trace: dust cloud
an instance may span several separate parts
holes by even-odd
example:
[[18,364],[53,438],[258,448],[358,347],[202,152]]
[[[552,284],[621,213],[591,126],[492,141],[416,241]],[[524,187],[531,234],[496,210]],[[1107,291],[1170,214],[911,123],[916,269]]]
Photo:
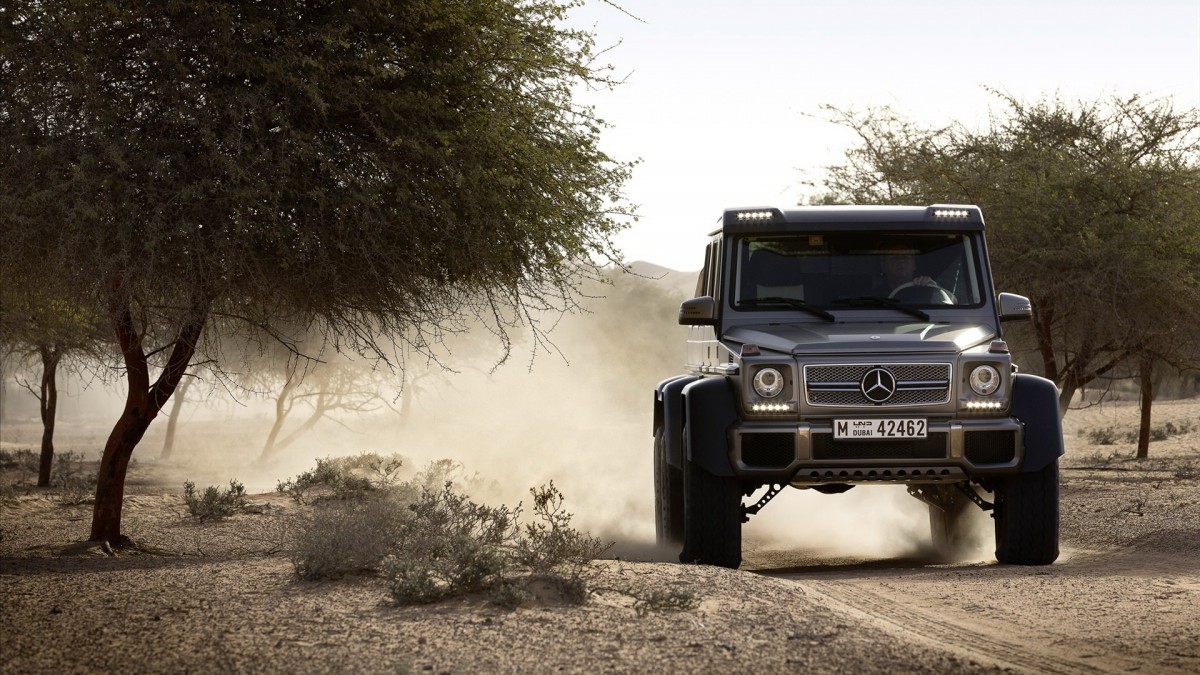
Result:
[[[191,388],[179,417],[175,449],[169,461],[160,459],[169,409],[154,423],[135,453],[127,483],[180,487],[185,479],[200,485],[220,485],[236,478],[252,493],[271,492],[279,482],[312,467],[316,458],[371,452],[401,455],[414,472],[434,460],[449,459],[461,465],[460,476],[479,500],[529,505],[529,489],[552,481],[563,493],[575,527],[616,543],[610,554],[636,560],[673,560],[675,552],[662,552],[654,544],[651,438],[653,387],[660,380],[682,372],[686,331],[675,322],[679,302],[689,297],[695,276],[643,266],[642,271],[658,279],[619,274],[608,287],[588,287],[587,313],[566,315],[549,335],[554,347],[535,347],[528,334],[519,337],[508,364],[490,373],[498,348],[486,335],[452,346],[444,361],[456,373],[412,363],[401,399],[371,414],[344,414],[319,423],[299,441],[267,464],[258,459],[274,417],[272,402],[242,395],[233,403],[216,384]],[[839,496],[787,489],[745,527],[748,546],[779,551],[798,550],[822,555],[879,558],[929,555],[928,508],[895,486],[862,486]],[[56,446],[97,458],[122,404],[124,383],[85,390],[65,386]],[[6,397],[4,446],[37,447],[40,429],[10,388]],[[384,382],[385,398],[393,399],[400,382]],[[985,559],[991,555],[984,546],[969,555]]]

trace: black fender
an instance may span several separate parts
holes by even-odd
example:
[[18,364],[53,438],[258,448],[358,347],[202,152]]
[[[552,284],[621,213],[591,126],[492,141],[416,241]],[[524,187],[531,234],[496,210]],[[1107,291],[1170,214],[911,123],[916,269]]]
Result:
[[697,376],[680,375],[666,380],[657,384],[654,414],[654,428],[663,428],[667,463],[677,468],[683,469],[682,434],[684,414],[682,392],[685,387],[700,378]]
[[728,429],[737,422],[737,404],[733,388],[726,377],[711,377],[697,380],[683,388],[683,405],[685,417],[685,444],[688,460],[700,466],[714,476],[729,477],[735,475],[729,459]]
[[1052,381],[1035,375],[1021,373],[1014,375],[1011,414],[1023,424],[1024,455],[1021,472],[1036,472],[1051,464],[1065,453],[1058,403],[1058,390]]

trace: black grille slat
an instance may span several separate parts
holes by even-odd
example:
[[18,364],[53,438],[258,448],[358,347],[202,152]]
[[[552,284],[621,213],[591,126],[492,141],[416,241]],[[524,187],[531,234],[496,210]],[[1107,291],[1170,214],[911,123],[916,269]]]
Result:
[[831,434],[814,434],[812,438],[814,460],[866,459],[943,459],[947,457],[946,434],[942,432],[930,433],[926,439],[917,439],[904,441],[860,440],[835,440]]
[[964,434],[964,453],[968,461],[974,464],[1005,464],[1011,462],[1015,456],[1015,431],[977,431]]
[[[819,364],[804,367],[807,401],[810,405],[821,406],[852,407],[858,406],[871,407],[938,405],[950,402],[951,364]],[[885,367],[896,377],[897,390],[889,400],[881,404],[872,403],[862,393],[859,384],[866,373],[876,367]]]
[[741,435],[741,448],[742,460],[747,466],[781,468],[789,465],[795,460],[795,435],[790,433],[750,433]]

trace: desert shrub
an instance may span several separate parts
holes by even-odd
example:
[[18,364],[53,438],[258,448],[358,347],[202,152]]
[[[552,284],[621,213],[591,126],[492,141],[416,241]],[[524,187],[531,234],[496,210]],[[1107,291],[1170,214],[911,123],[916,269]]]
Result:
[[[1134,443],[1138,442],[1139,429],[1126,430],[1122,432],[1113,427],[1105,427],[1086,431],[1086,435],[1090,443],[1098,445],[1112,445],[1119,442],[1128,443]],[[1195,429],[1195,424],[1190,421],[1183,421],[1178,424],[1169,421],[1162,425],[1150,427],[1150,441],[1154,442],[1166,440],[1172,436],[1180,435],[1189,433]]]
[[191,515],[202,522],[223,520],[242,511],[247,503],[244,486],[236,480],[230,480],[229,488],[223,491],[215,486],[208,486],[198,497],[196,491],[195,484],[190,481],[185,482],[183,499]]
[[388,495],[379,495],[374,498],[355,500],[327,500],[317,505],[311,515],[302,522],[292,546],[291,557],[297,575],[306,579],[337,578],[345,575],[378,570],[384,557],[394,551],[408,513],[407,504]]
[[1175,468],[1173,474],[1175,478],[1184,480],[1196,478],[1200,475],[1200,469],[1194,461],[1188,460],[1179,463]]
[[451,596],[499,587],[510,561],[506,549],[516,533],[516,511],[503,506],[492,507],[476,503],[456,492],[448,481],[439,492],[424,490],[417,501],[408,507],[410,514],[401,527],[394,554],[385,558],[383,568],[392,598],[399,603],[427,603]]
[[325,499],[360,499],[372,493],[395,486],[398,482],[403,460],[398,454],[384,457],[374,453],[363,453],[353,456],[319,459],[315,468],[286,481],[278,481],[277,492],[287,495],[299,504],[310,505]]
[[535,521],[527,524],[514,545],[514,559],[536,578],[544,579],[556,585],[564,598],[571,602],[582,603],[587,595],[586,575],[592,562],[612,545],[570,527],[572,515],[563,508],[564,498],[551,480],[550,485],[531,489]]
[[74,452],[56,453],[52,466],[50,485],[55,489],[60,502],[67,505],[74,505],[88,503],[94,499],[96,484],[96,476],[85,471],[83,456]]
[[1112,427],[1105,427],[1101,428],[1088,430],[1086,434],[1090,443],[1096,445],[1112,445],[1118,443],[1118,433],[1116,429]]
[[661,611],[665,610],[684,611],[692,610],[699,606],[700,600],[698,595],[694,589],[680,585],[672,585],[664,588],[645,585],[634,585],[623,591],[635,599],[634,609],[639,616],[644,616],[652,611]]
[[37,474],[39,466],[39,455],[31,449],[25,448],[13,450],[0,450],[0,469],[9,469],[19,472],[27,472]]
[[522,507],[490,506],[474,502],[448,479],[435,491],[420,484],[435,477],[446,478],[461,470],[461,465],[448,461],[436,462],[412,480],[383,487],[375,482],[369,488],[336,460],[320,460],[317,467],[280,488],[300,503],[316,504],[312,515],[301,522],[291,544],[291,556],[297,575],[308,580],[379,570],[387,583],[390,597],[399,604],[428,603],[467,593],[491,591],[494,602],[507,607],[520,606],[535,597],[531,585],[550,585],[565,601],[580,603],[588,599],[588,564],[610,545],[570,527],[571,514],[563,508],[564,498],[554,485],[533,489],[535,521],[522,528],[518,522]]

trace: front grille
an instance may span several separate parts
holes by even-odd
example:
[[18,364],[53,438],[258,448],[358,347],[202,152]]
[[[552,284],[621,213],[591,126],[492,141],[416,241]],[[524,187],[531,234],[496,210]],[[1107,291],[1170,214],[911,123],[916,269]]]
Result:
[[[804,375],[807,403],[816,406],[849,407],[865,406],[876,407],[939,405],[949,402],[952,367],[949,363],[927,364],[837,364],[804,366]],[[882,367],[891,372],[896,381],[896,390],[890,399],[881,404],[872,403],[862,392],[861,385],[864,376],[875,367]]]
[[813,434],[812,439],[813,459],[820,460],[862,459],[942,459],[947,457],[946,432],[929,433],[927,438],[903,441],[835,440],[831,434]]
[[1016,431],[979,431],[964,433],[964,453],[967,460],[974,464],[1004,464],[1012,461],[1015,455]]
[[742,460],[747,466],[777,468],[787,467],[795,460],[795,435],[791,433],[748,433],[741,436],[741,448]]

